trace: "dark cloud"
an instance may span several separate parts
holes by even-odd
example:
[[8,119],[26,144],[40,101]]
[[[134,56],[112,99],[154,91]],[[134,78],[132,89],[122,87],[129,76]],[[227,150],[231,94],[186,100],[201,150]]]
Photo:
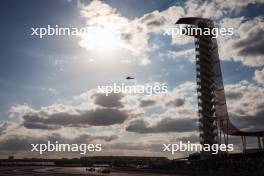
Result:
[[58,141],[61,143],[67,143],[71,144],[75,143],[79,144],[84,143],[88,143],[92,142],[96,140],[104,141],[109,142],[118,139],[118,136],[116,135],[111,135],[107,136],[99,135],[81,134],[74,138],[69,138],[62,136],[61,135],[57,133],[53,133],[51,136],[47,136],[46,141],[48,140],[53,142]]
[[185,99],[177,98],[175,100],[171,101],[170,100],[167,104],[166,102],[166,106],[179,107],[184,105],[185,103]]
[[131,122],[130,123],[126,128],[126,131],[132,132],[143,133],[156,133],[175,132],[188,132],[197,130],[197,119],[177,119],[169,118],[165,118],[161,120],[156,124],[151,126],[147,122],[142,119],[135,120]]
[[13,136],[8,136],[1,140],[0,145],[0,150],[16,151],[21,150],[26,150],[30,151],[31,147],[31,144],[42,143],[43,143],[46,141],[41,138],[38,138],[29,136],[19,135],[11,135]]
[[97,93],[93,95],[92,98],[94,98],[94,103],[101,106],[106,107],[114,107],[119,108],[123,107],[123,103],[122,105],[121,100],[124,96],[123,94],[111,93],[107,95],[109,96],[104,95],[106,94],[99,93]]
[[104,141],[109,142],[114,140],[118,138],[119,137],[115,135],[105,136],[98,136],[94,135],[94,136],[86,134],[81,134],[77,137],[73,138],[67,138],[57,133],[53,133],[48,136],[37,137],[26,135],[15,135],[7,136],[3,139],[0,142],[0,150],[6,150],[19,151],[26,150],[30,151],[31,147],[31,144],[43,144],[47,143],[47,141],[54,143],[57,141],[60,143],[75,144],[90,143],[96,140]]
[[264,129],[264,109],[261,110],[263,111],[260,111],[254,115],[250,116],[248,115],[244,116],[240,116],[232,115],[231,113],[231,118],[235,125],[239,127],[239,128],[246,129],[250,131],[263,131]]
[[156,104],[156,101],[154,100],[140,100],[140,107],[143,107],[152,106]]
[[60,128],[60,126],[56,125],[49,125],[40,123],[36,123],[32,122],[34,123],[26,121],[22,123],[22,125],[27,128],[30,129],[36,129],[51,130],[56,130]]
[[238,42],[234,45],[234,47],[240,49],[239,52],[240,55],[247,56],[253,56],[264,55],[264,49],[263,51],[264,41],[264,29],[260,30],[249,33],[248,38],[242,40]]
[[5,134],[7,129],[10,124],[7,122],[4,122],[0,123],[0,136],[4,134]]
[[227,103],[230,117],[230,119],[235,123],[233,124],[239,128],[255,131],[256,130],[264,130],[264,97],[264,93],[263,88],[247,82],[244,81],[239,84],[229,85],[226,86]]
[[126,131],[132,132],[143,133],[150,133],[151,131],[152,130],[148,127],[148,123],[142,119],[137,119],[139,120],[135,120],[131,122],[130,123],[126,128]]
[[63,126],[72,126],[87,127],[87,125],[96,126],[107,126],[117,124],[122,124],[129,116],[128,112],[110,108],[96,108],[98,109],[90,110],[80,111],[76,114],[74,114],[69,112],[65,112],[55,113],[44,116],[43,116],[39,113],[34,113],[28,114],[23,116],[24,122],[24,126],[28,128],[35,129],[52,129],[56,127]]

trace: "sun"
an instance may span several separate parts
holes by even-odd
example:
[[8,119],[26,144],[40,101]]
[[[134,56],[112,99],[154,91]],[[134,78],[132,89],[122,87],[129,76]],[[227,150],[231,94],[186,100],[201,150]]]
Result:
[[121,47],[122,43],[122,42],[120,38],[120,33],[115,29],[111,27],[102,26],[104,27],[96,26],[89,26],[91,27],[87,28],[87,31],[81,35],[82,40],[80,41],[80,45],[90,50],[96,50],[102,52],[107,52],[115,50]]

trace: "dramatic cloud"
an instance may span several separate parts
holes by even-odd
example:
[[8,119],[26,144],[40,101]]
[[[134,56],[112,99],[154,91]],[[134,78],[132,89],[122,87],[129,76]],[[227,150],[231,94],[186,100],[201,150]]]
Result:
[[[238,48],[239,50],[239,54],[241,55],[248,56],[254,56],[263,55],[264,53],[263,49],[264,41],[264,30],[258,29],[260,30],[253,31],[248,33],[248,38],[242,39],[242,40],[235,43],[235,48]],[[264,28],[264,25],[263,26]]]
[[[187,83],[180,85],[166,95],[161,96],[153,97],[157,105],[166,107],[166,111],[158,114],[159,120],[155,117],[133,120],[130,122],[126,128],[126,130],[130,132],[145,133],[156,133],[171,132],[194,131],[197,129],[197,124],[198,120],[197,113],[197,106],[195,90],[195,85],[192,83]],[[230,84],[225,86],[228,109],[229,114],[231,119],[234,123],[239,128],[254,130],[263,130],[262,120],[263,121],[264,93],[263,88],[245,81],[241,81],[240,83],[234,84]]]
[[50,130],[56,130],[61,128],[61,126],[57,125],[53,125],[45,124],[37,122],[36,124],[36,122],[24,121],[22,125],[27,128],[30,129],[35,129]]
[[122,105],[121,100],[124,96],[125,95],[115,93],[111,93],[106,96],[105,94],[97,93],[92,96],[92,98],[95,98],[94,103],[98,105],[100,105],[104,107],[114,107],[119,108],[123,107],[123,103]]
[[[141,64],[146,64],[150,63],[149,54],[151,50],[149,47],[150,34],[162,34],[165,30],[166,27],[176,26],[174,24],[179,18],[183,17],[194,16],[208,18],[212,19],[217,22],[220,20],[220,26],[227,27],[233,27],[237,33],[232,37],[223,36],[219,41],[221,59],[229,60],[231,59],[239,61],[246,65],[255,66],[259,64],[264,65],[264,60],[260,57],[264,54],[260,47],[263,45],[263,19],[258,17],[251,20],[246,20],[242,18],[224,18],[225,15],[239,12],[250,4],[259,4],[264,2],[260,0],[248,0],[239,2],[223,1],[199,1],[189,0],[182,6],[172,6],[165,10],[161,11],[155,11],[145,14],[141,17],[132,19],[127,18],[118,13],[116,9],[100,1],[93,1],[87,6],[83,6],[80,11],[82,16],[87,19],[87,27],[92,28],[100,26],[106,29],[114,29],[118,31],[115,37],[119,38],[115,42],[118,46],[115,47],[126,49],[131,52],[134,57],[139,58]],[[166,54],[170,57],[190,57],[194,51],[193,49],[184,49],[181,51],[171,51]],[[172,44],[182,45],[193,42],[192,37],[182,36],[172,37]],[[90,48],[88,40],[91,33],[87,36],[83,36],[81,40],[80,45],[88,49]],[[221,46],[223,42],[226,46]]]
[[56,126],[74,126],[78,127],[96,126],[106,126],[123,123],[127,118],[128,120],[129,115],[127,112],[118,110],[119,109],[103,108],[96,108],[98,109],[88,110],[77,110],[73,113],[65,111],[63,112],[52,113],[48,112],[42,112],[27,114],[23,116],[24,122],[24,127],[36,129],[37,127],[41,129],[52,129]]
[[262,48],[264,41],[263,35],[264,21],[262,17],[256,17],[250,20],[246,19],[243,17],[238,18],[225,18],[221,21],[220,26],[228,28],[234,28],[234,36],[230,37],[223,37],[223,36],[219,38],[219,44],[220,58],[224,60],[228,60],[241,61],[244,65],[253,66],[259,66],[264,65],[263,53]]
[[241,81],[240,83],[227,85],[225,88],[227,93],[227,100],[229,111],[232,111],[230,112],[239,116],[250,115],[254,115],[259,112],[263,110],[262,106],[264,102],[264,92],[263,88],[257,86],[246,81]]
[[151,104],[155,102],[155,106],[159,106],[164,108],[165,109],[176,107],[180,108],[180,107],[188,109],[188,107],[193,107],[193,104],[196,103],[196,92],[197,94],[196,87],[196,83],[194,82],[188,81],[184,83],[177,86],[172,90],[169,91],[165,94],[156,94],[152,96],[149,98],[140,99],[140,101],[144,100],[143,105],[144,103],[148,104],[150,103]]
[[109,126],[124,123],[127,119],[138,116],[140,112],[132,109],[128,106],[124,107],[124,102],[120,101],[125,97],[125,95],[112,93],[107,96],[104,94],[97,93],[93,90],[91,90],[74,97],[73,96],[73,100],[77,102],[71,105],[57,104],[53,104],[49,106],[44,106],[38,109],[35,109],[27,105],[20,105],[12,106],[9,111],[10,115],[8,116],[13,117],[22,118],[21,125],[28,129],[51,130],[58,130],[62,127],[78,127],[101,126]]
[[195,131],[197,128],[197,119],[187,119],[189,118],[183,119],[164,118],[161,120],[153,125],[149,125],[147,122],[142,119],[132,121],[126,128],[126,130],[130,132],[145,133],[157,133],[176,132],[188,132]]
[[196,16],[200,17],[217,19],[223,17],[223,15],[226,15],[230,13],[236,13],[240,12],[243,8],[251,4],[263,3],[263,1],[261,0],[247,0],[239,1],[219,0],[209,1],[197,0],[190,0],[186,1],[185,6],[186,14],[189,16]]
[[[116,48],[128,50],[132,55],[141,59],[141,64],[147,64],[150,62],[147,56],[148,48],[148,41],[149,37],[146,24],[139,23],[140,19],[131,20],[125,17],[118,13],[116,9],[113,8],[107,4],[100,1],[93,1],[87,6],[83,6],[81,9],[81,15],[87,19],[87,22],[86,22],[88,30],[87,34],[81,37],[80,45],[85,48],[89,49],[93,49],[95,47],[99,47],[107,42],[106,38],[107,38],[110,46],[115,45]],[[90,42],[94,37],[98,32],[97,36],[99,36],[97,39],[98,46],[92,46],[95,44]],[[106,36],[103,38],[98,38],[105,34]]]
[[[249,0],[237,1],[221,0],[216,0],[215,3],[218,7],[220,7],[221,10],[224,10],[237,12],[241,10],[245,7],[251,4],[251,5],[254,4],[258,4],[263,3],[263,0]],[[212,1],[211,3],[213,3]]]
[[236,125],[240,128],[250,128],[251,130],[262,129],[263,131],[263,127],[264,101],[264,92],[263,88],[257,86],[249,83],[245,81],[241,81],[240,83],[236,84],[227,85],[226,88],[227,101],[228,109],[230,115],[235,125]]

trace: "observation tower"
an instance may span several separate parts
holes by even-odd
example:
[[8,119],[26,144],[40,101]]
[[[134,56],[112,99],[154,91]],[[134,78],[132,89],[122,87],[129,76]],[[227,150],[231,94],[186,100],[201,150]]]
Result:
[[[243,131],[235,127],[229,119],[227,108],[224,88],[220,63],[218,52],[218,47],[216,38],[211,35],[191,35],[195,37],[196,65],[197,91],[199,123],[200,139],[200,144],[208,144],[212,145],[225,143],[227,146],[229,139],[229,135],[236,136],[240,136],[242,140],[243,151],[247,150],[246,149],[246,136],[252,136],[258,138],[258,148],[263,151],[264,147],[264,131],[250,132]],[[196,28],[200,28],[203,30],[206,28],[212,29],[214,26],[213,22],[209,19],[192,17],[186,18],[180,18],[175,24],[183,24],[190,25]],[[203,152],[204,156],[212,154],[209,152]]]

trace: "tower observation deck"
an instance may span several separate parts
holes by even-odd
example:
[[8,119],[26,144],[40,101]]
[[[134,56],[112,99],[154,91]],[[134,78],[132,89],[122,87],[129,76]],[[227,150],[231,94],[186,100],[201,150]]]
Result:
[[[220,63],[218,52],[217,40],[211,35],[193,35],[195,38],[196,62],[197,93],[198,109],[199,120],[200,140],[200,144],[208,144],[212,145],[217,143],[219,144],[223,143],[228,144],[228,135],[241,136],[244,151],[246,148],[246,136],[250,136],[257,137],[258,141],[258,145],[259,149],[264,149],[264,131],[250,132],[242,131],[235,127],[229,119],[227,108],[224,88]],[[180,18],[175,24],[184,24],[191,25],[202,29],[208,28],[210,29],[215,28],[213,22],[209,19],[190,17],[186,18]]]

